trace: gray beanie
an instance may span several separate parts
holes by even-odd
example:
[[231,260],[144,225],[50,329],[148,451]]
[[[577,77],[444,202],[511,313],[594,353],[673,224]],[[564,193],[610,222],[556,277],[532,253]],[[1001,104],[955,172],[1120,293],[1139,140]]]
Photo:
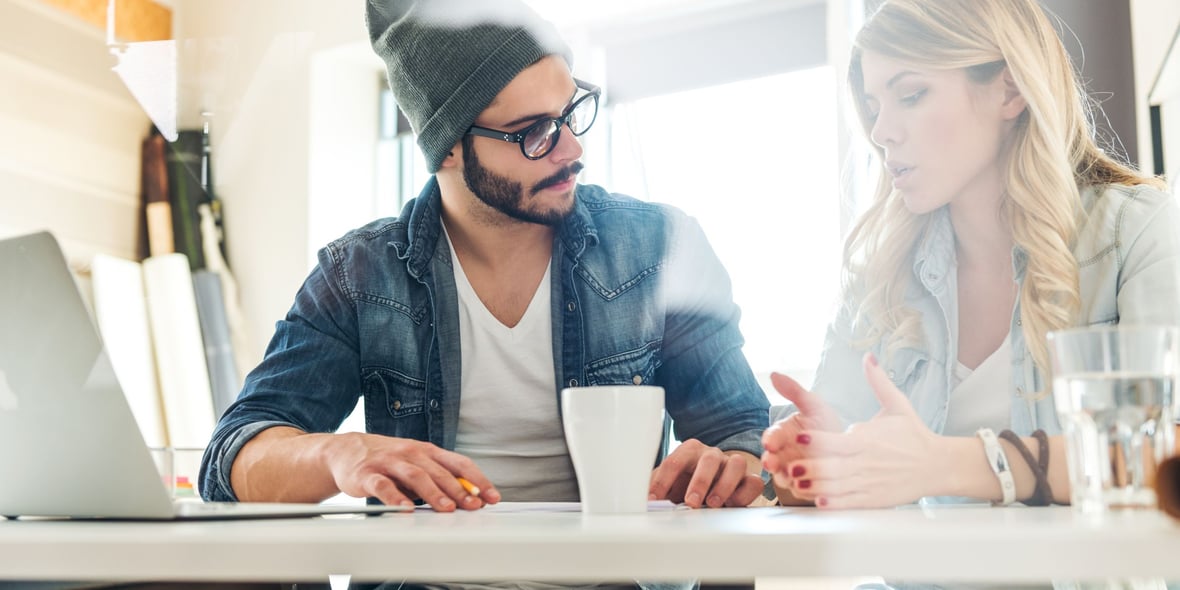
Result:
[[437,172],[445,158],[478,116],[504,87],[522,71],[547,55],[558,54],[572,65],[571,52],[554,27],[519,0],[367,0],[366,20],[373,49],[386,63],[389,81],[397,104],[412,126],[431,173]]

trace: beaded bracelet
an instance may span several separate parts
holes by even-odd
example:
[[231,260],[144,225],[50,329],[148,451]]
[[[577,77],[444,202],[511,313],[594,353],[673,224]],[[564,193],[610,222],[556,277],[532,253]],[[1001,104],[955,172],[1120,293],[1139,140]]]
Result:
[[981,428],[976,433],[983,443],[984,451],[991,469],[999,481],[1002,494],[1002,500],[993,504],[1008,505],[1015,501],[1015,486],[1008,459],[994,432],[988,428]]
[[1003,430],[999,436],[1010,443],[1020,454],[1033,474],[1036,481],[1033,494],[1022,502],[1028,506],[1046,506],[1052,503],[1053,496],[1048,479],[1049,450],[1047,436],[1043,430],[1037,429],[1032,436],[1039,442],[1038,458],[1034,459],[1030,450],[1020,437],[1011,430]]

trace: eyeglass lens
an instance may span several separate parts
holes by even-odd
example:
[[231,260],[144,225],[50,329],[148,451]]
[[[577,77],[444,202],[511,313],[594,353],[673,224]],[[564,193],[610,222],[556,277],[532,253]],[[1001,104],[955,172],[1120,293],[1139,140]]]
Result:
[[[553,149],[559,136],[561,119],[550,119],[539,122],[526,131],[522,145],[528,157],[541,158]],[[597,114],[597,98],[591,95],[587,95],[579,100],[565,117],[572,133],[576,136],[580,135],[587,131],[593,123]]]

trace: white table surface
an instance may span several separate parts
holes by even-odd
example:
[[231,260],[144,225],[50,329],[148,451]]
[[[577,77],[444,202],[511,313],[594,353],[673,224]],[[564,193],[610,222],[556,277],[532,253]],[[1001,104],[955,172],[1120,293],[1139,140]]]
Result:
[[1076,517],[1068,508],[972,507],[833,512],[804,508],[765,508],[653,512],[644,515],[588,517],[576,512],[493,512],[440,514],[427,511],[371,517],[199,522],[0,521],[0,579],[322,581],[330,574],[351,574],[353,580],[626,579],[666,579],[751,580],[757,577],[878,576],[905,580],[1039,582],[1050,580],[1156,576],[1180,580],[1180,524],[1155,510],[1123,512],[1099,519]]

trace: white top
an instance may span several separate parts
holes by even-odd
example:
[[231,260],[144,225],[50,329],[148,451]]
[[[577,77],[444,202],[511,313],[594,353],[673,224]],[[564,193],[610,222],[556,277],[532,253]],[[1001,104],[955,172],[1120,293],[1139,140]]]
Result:
[[579,498],[576,481],[559,416],[553,355],[550,285],[550,275],[548,269],[524,314],[515,327],[509,328],[496,319],[479,298],[463,270],[451,244],[458,300],[462,367],[456,452],[472,459],[499,490],[505,501],[575,501]]
[[1011,404],[1009,392],[1011,385],[1011,356],[1009,339],[1005,338],[1002,344],[973,371],[956,360],[946,422],[943,434],[949,436],[972,436],[979,428],[989,428],[997,432],[1011,428]]

